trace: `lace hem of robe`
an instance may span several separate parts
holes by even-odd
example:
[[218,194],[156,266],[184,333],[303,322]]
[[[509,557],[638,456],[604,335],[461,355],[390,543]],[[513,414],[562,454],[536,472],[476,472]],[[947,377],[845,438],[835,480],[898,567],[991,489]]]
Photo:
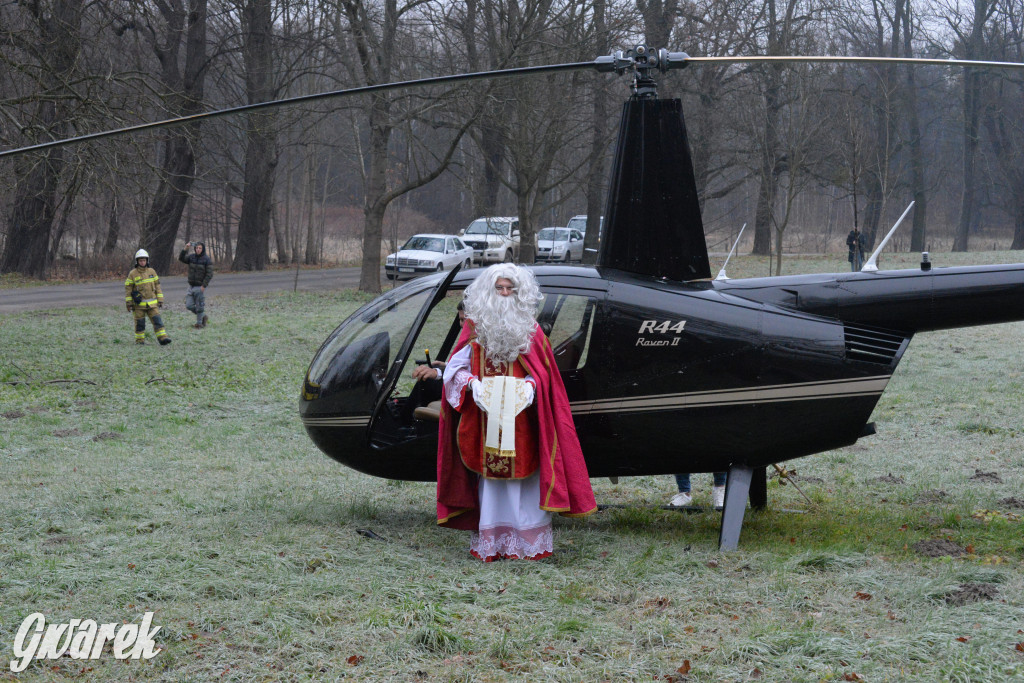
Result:
[[530,529],[519,529],[505,525],[482,529],[478,532],[473,532],[471,536],[470,552],[473,556],[486,562],[498,559],[540,559],[551,555],[553,550],[553,533],[550,523],[543,526]]

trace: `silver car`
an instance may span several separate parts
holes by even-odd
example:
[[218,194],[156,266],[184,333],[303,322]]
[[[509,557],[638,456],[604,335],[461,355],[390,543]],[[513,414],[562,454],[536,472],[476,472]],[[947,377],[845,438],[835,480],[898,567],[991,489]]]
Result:
[[536,262],[569,262],[573,260],[582,261],[584,245],[583,236],[578,230],[559,227],[547,227],[537,233],[537,243]]

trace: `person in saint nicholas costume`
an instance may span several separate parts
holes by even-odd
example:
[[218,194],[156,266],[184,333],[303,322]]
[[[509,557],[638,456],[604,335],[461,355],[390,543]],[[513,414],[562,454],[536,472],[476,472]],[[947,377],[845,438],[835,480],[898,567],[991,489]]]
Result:
[[585,516],[597,508],[565,391],[549,340],[534,320],[542,295],[531,271],[513,264],[496,264],[485,270],[465,291],[466,322],[443,374],[443,400],[439,427],[437,505],[438,525],[472,531],[470,553],[484,561],[499,559],[538,559],[551,555],[553,548],[551,514],[556,512],[566,516]]

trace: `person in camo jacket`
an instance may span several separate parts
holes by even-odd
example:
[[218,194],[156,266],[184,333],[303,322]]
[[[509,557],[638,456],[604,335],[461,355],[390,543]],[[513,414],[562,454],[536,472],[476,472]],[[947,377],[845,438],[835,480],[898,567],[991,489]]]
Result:
[[[187,280],[189,285],[185,300],[185,307],[196,315],[195,329],[202,329],[208,324],[209,319],[205,312],[205,289],[212,279],[214,271],[210,257],[205,251],[205,245],[201,242],[187,242],[177,258],[188,266]],[[188,253],[189,246],[193,248],[193,253]]]
[[135,267],[129,273],[125,282],[127,310],[133,314],[135,325],[135,344],[144,344],[145,336],[145,323],[147,315],[151,320],[157,339],[162,346],[171,343],[158,310],[163,307],[163,296],[156,271],[148,266],[148,251],[141,249],[135,253]]

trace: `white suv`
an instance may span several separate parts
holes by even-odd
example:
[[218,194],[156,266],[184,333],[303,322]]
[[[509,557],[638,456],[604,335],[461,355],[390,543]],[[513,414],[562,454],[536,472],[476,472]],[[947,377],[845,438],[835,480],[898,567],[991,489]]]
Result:
[[473,249],[473,261],[481,265],[500,262],[511,262],[519,258],[520,242],[519,222],[517,217],[481,217],[471,222],[465,230],[460,231],[464,243]]

